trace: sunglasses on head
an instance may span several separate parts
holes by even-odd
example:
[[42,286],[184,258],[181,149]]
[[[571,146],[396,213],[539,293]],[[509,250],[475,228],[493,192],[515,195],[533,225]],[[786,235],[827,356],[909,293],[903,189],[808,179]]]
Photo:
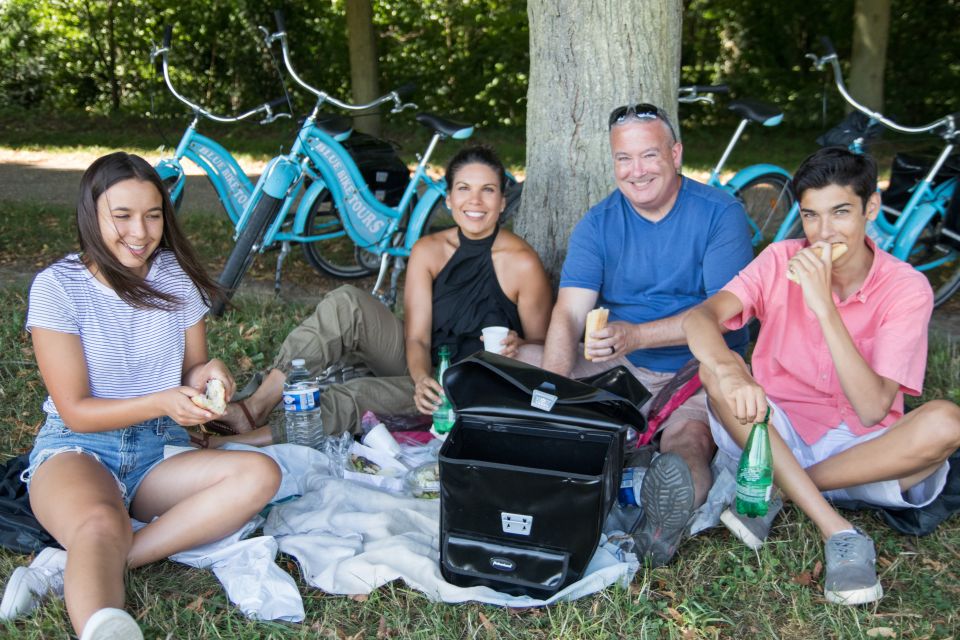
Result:
[[612,111],[609,118],[608,129],[612,129],[613,126],[620,124],[631,118],[639,120],[658,119],[666,123],[674,139],[676,139],[676,135],[672,125],[667,115],[663,110],[656,106],[648,103],[636,103],[638,104],[620,106]]

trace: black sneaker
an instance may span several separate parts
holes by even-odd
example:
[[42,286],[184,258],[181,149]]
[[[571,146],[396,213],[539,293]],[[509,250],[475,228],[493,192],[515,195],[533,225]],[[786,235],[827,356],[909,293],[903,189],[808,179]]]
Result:
[[695,492],[691,472],[681,457],[673,453],[664,453],[655,458],[645,476],[641,489],[641,498],[644,515],[634,536],[638,556],[652,567],[663,566],[671,560],[678,547],[685,529],[694,511]]

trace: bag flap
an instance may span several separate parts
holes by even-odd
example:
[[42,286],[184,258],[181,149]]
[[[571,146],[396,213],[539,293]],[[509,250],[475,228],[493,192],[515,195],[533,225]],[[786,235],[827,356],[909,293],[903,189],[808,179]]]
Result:
[[[620,430],[629,425],[641,432],[646,429],[646,421],[639,408],[651,395],[623,366],[589,379],[604,384],[603,388],[559,375],[514,359],[480,350],[448,368],[443,377],[444,391],[457,413],[480,415],[522,417]],[[610,388],[631,396],[624,397]]]

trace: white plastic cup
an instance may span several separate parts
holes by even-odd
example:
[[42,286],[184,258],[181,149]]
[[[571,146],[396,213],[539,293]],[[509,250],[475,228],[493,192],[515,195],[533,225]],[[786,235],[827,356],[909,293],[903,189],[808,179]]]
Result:
[[504,345],[500,343],[507,338],[509,331],[508,327],[499,326],[483,327],[482,332],[485,351],[499,354],[503,351]]
[[402,450],[400,445],[392,435],[383,423],[379,423],[368,432],[362,439],[362,443],[372,449],[382,451],[395,458],[400,454]]

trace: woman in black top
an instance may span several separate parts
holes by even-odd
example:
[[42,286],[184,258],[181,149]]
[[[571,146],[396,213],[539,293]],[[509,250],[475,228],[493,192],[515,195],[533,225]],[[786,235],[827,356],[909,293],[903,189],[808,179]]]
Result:
[[[432,413],[442,391],[433,374],[439,346],[449,345],[454,361],[483,348],[481,329],[488,326],[507,326],[510,330],[501,354],[515,358],[522,343],[544,343],[552,307],[550,284],[537,254],[524,240],[498,225],[504,206],[505,169],[495,154],[486,147],[470,147],[459,152],[447,165],[448,202],[456,227],[421,238],[414,246],[408,264],[404,290],[404,323],[367,293],[346,285],[330,293],[318,305],[315,312],[288,336],[259,389],[247,400],[229,405],[224,421],[239,432],[264,423],[281,398],[286,366],[292,358],[304,358],[312,376],[335,362],[364,363],[376,375],[326,387],[319,400],[325,433],[358,430],[361,414],[367,410],[383,414]],[[252,444],[267,444],[273,440],[268,429],[258,429],[231,439]]]

